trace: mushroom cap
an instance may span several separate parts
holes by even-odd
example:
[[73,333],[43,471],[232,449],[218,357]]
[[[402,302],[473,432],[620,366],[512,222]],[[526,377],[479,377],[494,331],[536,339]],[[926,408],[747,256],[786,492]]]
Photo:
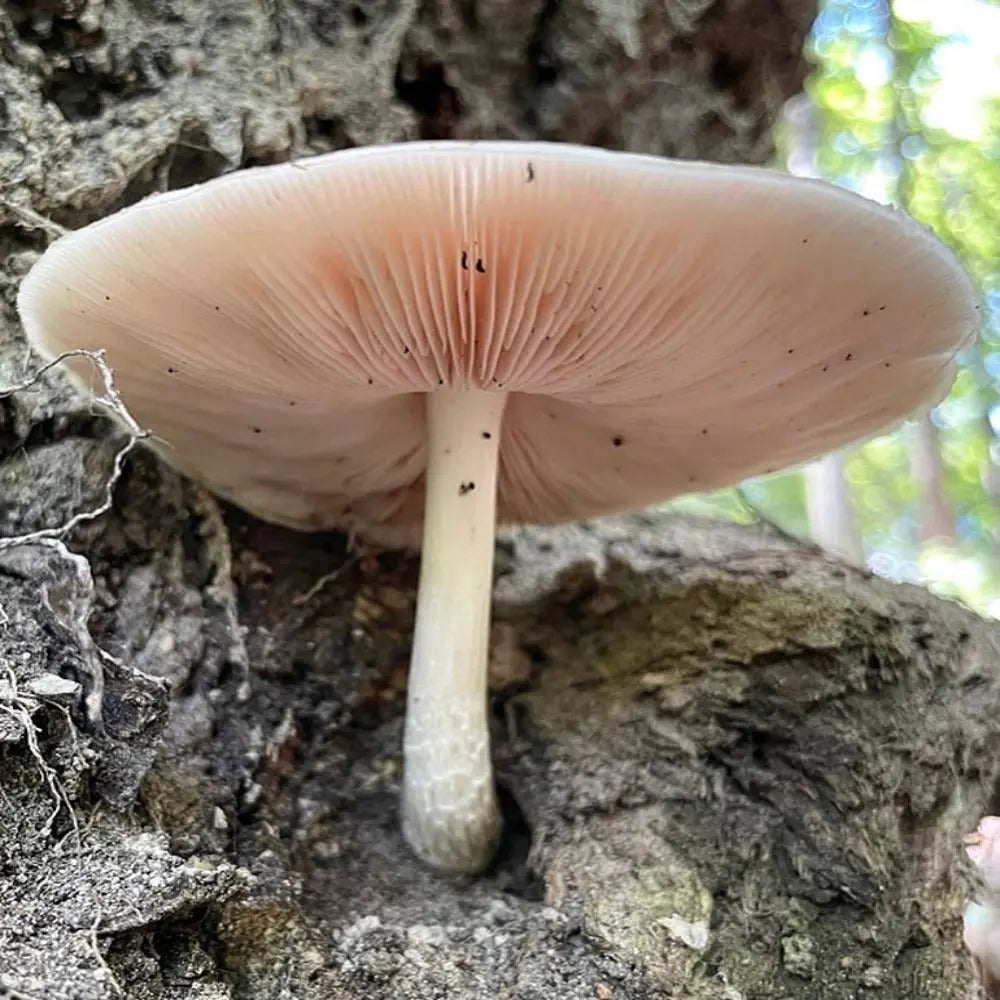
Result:
[[[420,537],[426,448],[423,394],[447,387],[509,392],[500,449],[497,516],[503,522],[557,522],[631,509],[793,465],[880,430],[945,396],[955,374],[955,351],[976,334],[978,305],[971,283],[949,249],[909,217],[827,184],[761,169],[676,161],[558,144],[501,142],[426,142],[353,149],[281,165],[240,171],[195,187],[155,196],[56,241],[21,285],[19,308],[30,342],[49,358],[73,348],[105,349],[122,397],[169,462],[264,519],[306,529],[343,527],[392,545]],[[78,385],[88,390],[94,378],[87,361],[70,361]]]

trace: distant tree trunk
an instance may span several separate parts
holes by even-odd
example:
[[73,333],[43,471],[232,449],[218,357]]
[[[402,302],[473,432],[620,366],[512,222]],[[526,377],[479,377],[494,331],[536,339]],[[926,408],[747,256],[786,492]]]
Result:
[[981,468],[980,476],[983,487],[988,496],[1000,505],[1000,456],[998,452],[1000,448],[1000,442],[987,412],[984,412],[982,420],[983,429],[987,445],[987,450]]
[[940,452],[939,431],[928,416],[911,423],[908,429],[909,437],[909,453],[911,473],[918,486],[920,494],[918,505],[918,535],[921,546],[944,543],[954,543],[956,535],[956,522],[954,508],[946,496],[944,468]]
[[810,535],[814,542],[836,556],[855,565],[864,565],[865,559],[864,550],[850,498],[845,472],[845,460],[842,452],[833,452],[808,465],[805,470],[807,513]]
[[[996,394],[994,377],[987,368],[987,354],[989,349],[981,339],[975,344],[975,372],[978,382],[978,389],[981,402],[981,425],[986,447],[980,467],[980,482],[985,493],[996,509],[1000,510],[1000,440],[994,427],[991,412],[998,402]],[[993,531],[994,544],[1000,549],[1000,527]]]

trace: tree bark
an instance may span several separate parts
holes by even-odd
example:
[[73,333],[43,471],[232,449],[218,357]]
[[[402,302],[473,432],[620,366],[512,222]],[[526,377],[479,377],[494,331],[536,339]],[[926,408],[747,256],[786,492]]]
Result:
[[[1000,747],[997,631],[955,605],[839,565],[768,531],[649,516],[511,534],[499,542],[492,651],[494,751],[507,829],[500,857],[483,879],[437,878],[412,859],[398,830],[400,739],[417,561],[404,553],[350,554],[340,535],[303,536],[253,521],[136,451],[115,484],[111,509],[57,540],[3,549],[0,584],[0,996],[38,1000],[482,997],[727,1000],[877,996],[941,1000],[974,995],[973,972],[961,949],[961,836],[990,805]],[[722,160],[763,161],[770,154],[769,124],[802,80],[801,43],[813,10],[799,0],[374,2],[48,0],[0,7],[0,269],[3,382],[32,370],[11,305],[18,281],[49,237],[48,222],[74,227],[148,194],[244,167],[345,145],[423,136],[545,137]],[[0,402],[0,526],[6,537],[56,526],[103,501],[122,435],[53,374]]]

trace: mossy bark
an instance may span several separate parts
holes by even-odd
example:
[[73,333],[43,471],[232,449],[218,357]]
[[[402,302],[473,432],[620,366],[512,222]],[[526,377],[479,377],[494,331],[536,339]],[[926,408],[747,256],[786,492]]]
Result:
[[[0,580],[0,995],[49,1000],[208,998],[572,997],[764,1000],[874,996],[939,1000],[974,996],[973,972],[960,947],[960,906],[969,893],[959,839],[990,806],[1000,746],[998,631],[953,604],[849,570],[768,530],[647,517],[512,534],[499,542],[492,659],[494,752],[507,828],[501,856],[486,877],[458,882],[431,875],[408,854],[398,827],[401,730],[417,561],[406,554],[350,554],[341,536],[301,536],[252,521],[137,452],[115,487],[113,509],[55,545],[4,550]],[[813,10],[798,0],[369,2],[215,0],[44,0],[0,6],[0,374],[8,384],[32,370],[11,305],[18,281],[49,237],[44,219],[74,227],[157,190],[347,144],[427,136],[552,138],[721,160],[762,162],[770,153],[769,126],[802,79],[801,42]],[[0,401],[0,529],[7,536],[57,525],[102,501],[120,437],[52,373],[39,386]]]

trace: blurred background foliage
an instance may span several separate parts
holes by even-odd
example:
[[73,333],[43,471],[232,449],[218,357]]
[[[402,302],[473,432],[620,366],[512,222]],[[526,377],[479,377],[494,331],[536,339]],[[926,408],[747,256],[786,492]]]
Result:
[[782,164],[795,174],[818,176],[878,200],[898,205],[935,230],[961,257],[983,294],[985,321],[979,341],[960,356],[960,373],[951,395],[925,418],[912,421],[893,434],[825,458],[801,470],[747,482],[739,489],[683,499],[674,505],[686,510],[748,521],[760,516],[797,535],[809,536],[848,560],[866,563],[873,571],[894,579],[924,583],[943,595],[959,598],[984,614],[1000,618],[1000,0],[824,0],[807,46],[813,68],[805,95],[789,104],[778,140]]

